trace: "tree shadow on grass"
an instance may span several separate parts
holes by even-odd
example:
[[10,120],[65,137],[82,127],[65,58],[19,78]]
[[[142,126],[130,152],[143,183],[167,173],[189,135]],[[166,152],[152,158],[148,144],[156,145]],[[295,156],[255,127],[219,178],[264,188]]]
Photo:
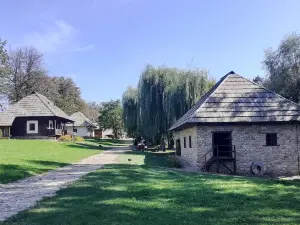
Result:
[[0,183],[4,183],[3,184],[12,182],[17,180],[22,179],[38,174],[46,172],[52,169],[69,165],[68,163],[64,163],[52,161],[34,160],[26,160],[26,164],[22,165],[2,164],[0,164]]
[[109,146],[113,146],[120,147],[128,145],[132,145],[132,141],[123,140],[111,139],[86,139],[86,141],[96,143],[102,145]]
[[86,143],[75,143],[68,145],[73,148],[85,149],[94,150],[104,150],[98,146]]
[[282,184],[278,184],[274,181],[241,177],[202,175],[194,173],[188,173],[171,171],[134,165],[106,165],[104,169],[87,175],[84,179],[68,188],[59,192],[57,197],[45,199],[35,208],[22,213],[3,224],[117,224],[128,225],[153,224],[157,225],[162,224],[248,224],[300,224],[300,199],[298,187]]
[[28,166],[11,165],[5,165],[1,164],[0,167],[0,183],[9,183],[15,181],[19,179],[24,179],[22,178],[28,177],[32,175],[32,173],[31,173],[33,168],[32,168]]

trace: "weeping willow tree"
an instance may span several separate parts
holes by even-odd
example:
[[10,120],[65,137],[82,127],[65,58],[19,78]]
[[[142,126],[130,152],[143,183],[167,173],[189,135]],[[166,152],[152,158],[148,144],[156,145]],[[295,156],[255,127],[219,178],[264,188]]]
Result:
[[137,135],[137,131],[138,109],[138,88],[129,87],[128,88],[123,94],[122,100],[123,106],[123,116],[124,126],[126,130],[128,136],[129,136],[133,137]]
[[158,144],[162,138],[170,138],[168,130],[172,124],[195,104],[203,94],[207,92],[211,86],[216,82],[208,76],[208,72],[204,70],[181,70],[174,68],[169,68],[163,67],[155,68],[152,66],[147,66],[145,70],[141,74],[137,89],[130,88],[124,93],[123,98],[124,119],[125,127],[128,133],[133,134],[132,130],[136,129],[134,133],[142,136]]

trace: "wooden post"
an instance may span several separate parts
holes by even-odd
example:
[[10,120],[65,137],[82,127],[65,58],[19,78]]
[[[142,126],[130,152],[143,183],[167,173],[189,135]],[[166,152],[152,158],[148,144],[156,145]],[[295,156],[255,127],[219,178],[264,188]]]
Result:
[[8,136],[10,139],[10,125],[8,128]]
[[74,127],[74,122],[72,123],[73,125],[73,130],[72,128],[73,132],[72,130],[73,141],[75,142]]

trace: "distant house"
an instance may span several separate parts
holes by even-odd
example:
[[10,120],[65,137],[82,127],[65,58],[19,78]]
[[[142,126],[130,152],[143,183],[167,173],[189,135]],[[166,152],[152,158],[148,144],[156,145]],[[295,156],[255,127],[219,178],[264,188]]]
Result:
[[111,129],[105,129],[107,130],[103,130],[102,133],[102,138],[114,138],[113,130]]
[[64,128],[67,123],[72,123],[73,119],[71,118],[59,108],[52,102],[44,96],[34,91],[31,95],[25,97],[18,102],[14,104],[9,106],[7,109],[0,113],[0,129],[2,130],[3,136],[10,136],[14,138],[38,139],[42,139],[55,138],[61,136]]
[[289,100],[232,72],[226,75],[210,90],[181,118],[170,128],[174,133],[176,144],[176,153],[184,165],[193,167],[197,170],[220,172],[228,172],[242,174],[258,173],[270,175],[294,175],[299,174],[300,168],[299,158],[300,154],[299,143],[300,129],[299,125],[300,117],[300,106]]
[[73,124],[69,124],[66,126],[66,130],[67,134],[69,134],[84,137],[93,137],[95,136],[95,132],[94,132],[97,127],[92,121],[87,118],[84,114],[80,112],[76,112],[70,116],[73,121],[74,119],[74,126]]

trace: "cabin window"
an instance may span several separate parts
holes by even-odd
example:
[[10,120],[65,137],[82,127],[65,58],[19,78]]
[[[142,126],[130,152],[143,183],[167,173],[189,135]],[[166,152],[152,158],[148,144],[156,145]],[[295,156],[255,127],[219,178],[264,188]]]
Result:
[[75,127],[73,130],[73,133],[77,133],[77,129]]
[[186,148],[186,137],[184,137],[184,148]]
[[192,148],[192,138],[193,137],[189,136],[189,148]]
[[266,146],[277,146],[277,133],[267,133],[266,136]]
[[49,129],[53,129],[54,128],[53,125],[53,121],[51,120],[49,120]]
[[30,134],[38,133],[38,121],[27,121],[27,133],[32,133]]

